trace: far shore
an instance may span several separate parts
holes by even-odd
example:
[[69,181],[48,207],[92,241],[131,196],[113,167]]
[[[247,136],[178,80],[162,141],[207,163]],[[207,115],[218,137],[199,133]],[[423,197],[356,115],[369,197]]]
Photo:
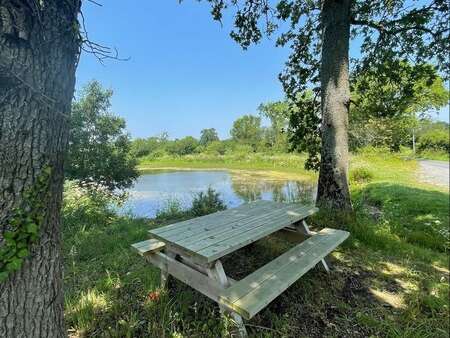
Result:
[[168,167],[164,166],[160,167],[149,167],[142,165],[138,167],[139,172],[144,173],[149,173],[159,171],[226,171],[238,176],[242,177],[251,178],[248,176],[255,177],[263,177],[268,180],[279,181],[291,180],[304,181],[309,181],[313,180],[317,176],[313,173],[306,174],[303,172],[298,173],[282,171],[283,170],[272,170],[250,169],[234,169],[223,167],[224,168],[209,167],[205,168],[201,167],[176,167],[172,166]]

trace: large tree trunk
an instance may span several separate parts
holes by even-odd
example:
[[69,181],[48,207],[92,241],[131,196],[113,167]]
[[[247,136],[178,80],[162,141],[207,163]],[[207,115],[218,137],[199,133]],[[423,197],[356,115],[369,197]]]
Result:
[[[67,145],[70,108],[74,90],[75,72],[79,51],[79,45],[77,17],[80,6],[79,0],[52,1],[0,0],[0,254],[6,243],[4,234],[27,226],[29,221],[14,222],[20,209],[26,213],[33,208],[33,204],[29,205],[28,194],[39,186],[39,178],[44,177],[45,168],[51,168],[50,176],[39,195],[42,206],[38,212],[43,218],[39,225],[38,239],[29,245],[30,253],[17,271],[9,272],[5,280],[0,283],[0,337],[65,337],[63,311],[62,274],[60,246],[60,213],[63,179],[63,160]],[[5,276],[5,255],[0,260],[0,268]]]
[[321,85],[322,133],[322,143],[321,162],[318,187],[317,205],[328,208],[348,211],[352,209],[348,183],[348,117],[350,97],[349,82],[349,49],[350,27],[350,6],[351,0],[325,0],[322,9],[322,26],[323,32],[322,40]]

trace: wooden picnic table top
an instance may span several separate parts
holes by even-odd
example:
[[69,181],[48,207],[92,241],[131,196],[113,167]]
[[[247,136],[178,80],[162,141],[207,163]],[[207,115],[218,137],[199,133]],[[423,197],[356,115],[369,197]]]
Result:
[[199,264],[207,264],[275,232],[304,219],[319,210],[315,207],[292,203],[281,203],[269,201],[255,201],[238,207],[185,221],[150,230],[150,235],[166,243],[168,249],[173,248],[177,251],[187,255],[195,262]]

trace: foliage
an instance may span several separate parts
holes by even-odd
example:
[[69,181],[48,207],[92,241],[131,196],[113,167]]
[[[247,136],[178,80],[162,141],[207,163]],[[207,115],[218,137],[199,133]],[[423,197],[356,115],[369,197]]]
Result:
[[66,169],[66,176],[71,179],[93,182],[104,185],[112,191],[118,189],[129,187],[137,176],[136,162],[130,153],[131,142],[125,131],[125,122],[122,118],[115,116],[109,111],[111,104],[112,91],[103,89],[97,81],[92,81],[86,85],[82,91],[80,98],[73,103],[70,125],[70,135],[69,148]]
[[203,146],[208,146],[210,143],[220,141],[216,130],[213,128],[209,128],[211,129],[204,129],[201,131],[201,135],[199,143]]
[[49,187],[51,175],[51,166],[44,166],[41,173],[36,179],[32,187],[24,192],[22,202],[20,206],[12,210],[12,215],[8,218],[6,231],[2,235],[3,239],[0,248],[0,283],[7,279],[10,273],[19,270],[22,265],[24,260],[30,253],[32,245],[37,241],[41,225],[44,220],[47,202],[50,191]]
[[442,79],[432,65],[428,64],[418,64],[412,65],[407,62],[399,60],[393,60],[378,66],[383,69],[382,75],[379,73],[380,69],[367,70],[362,74],[356,74],[352,82],[352,101],[351,118],[354,119],[368,118],[407,117],[415,116],[419,113],[426,114],[433,110],[438,110],[447,104],[449,94],[445,87]]
[[369,145],[380,146],[387,146],[394,151],[399,151],[401,145],[410,145],[412,140],[412,131],[419,123],[417,116],[426,116],[433,110],[437,110],[446,105],[448,101],[448,92],[445,87],[442,79],[437,73],[434,67],[428,64],[418,64],[414,65],[401,61],[384,63],[385,72],[390,76],[380,74],[376,71],[369,70],[355,78],[352,84],[352,105],[350,117],[350,128],[349,133],[350,145],[352,149]]
[[401,117],[389,117],[371,118],[359,120],[353,120],[350,125],[349,136],[349,141],[350,149],[356,151],[364,147],[371,146],[383,148],[384,147],[388,147],[391,151],[396,152],[400,151],[400,146],[410,146],[412,142],[412,133],[414,128],[417,124],[417,120],[413,117]]
[[[447,55],[449,45],[448,32],[449,10],[448,3],[443,0],[422,1],[388,0],[352,1],[348,17],[351,27],[351,37],[350,46],[354,43],[360,45],[359,57],[351,59],[350,69],[354,70],[355,77],[370,71],[374,76],[392,83],[397,81],[399,73],[397,68],[385,65],[408,59],[414,64],[422,65],[432,61],[442,74],[448,74],[450,64]],[[265,34],[270,36],[278,30],[277,46],[290,46],[291,52],[284,70],[279,76],[288,99],[301,104],[296,98],[309,88],[313,88],[316,98],[321,94],[320,80],[322,37],[322,15],[323,3],[319,1],[303,1],[281,0],[274,2],[266,0],[260,1],[208,0],[213,18],[218,21],[222,20],[224,9],[231,9],[234,15],[234,27],[230,36],[245,49],[261,40]],[[312,168],[317,167],[319,148],[316,140],[320,122],[317,109],[305,109],[299,104],[297,117],[292,120],[292,128],[300,135],[313,134],[308,138],[311,142],[303,142],[300,136],[291,139],[302,144],[294,144],[294,147],[306,149],[312,159],[307,163]]]
[[274,102],[269,102],[259,105],[258,109],[261,115],[269,119],[271,123],[267,129],[264,134],[265,138],[265,143],[269,145],[273,149],[284,152],[288,150],[287,139],[287,129],[289,122],[291,111],[289,108],[289,103],[286,101],[278,101]]
[[371,170],[365,167],[359,167],[352,169],[350,172],[350,179],[352,182],[361,183],[367,183],[373,180],[374,175]]
[[186,212],[187,211],[183,210],[181,203],[178,200],[174,199],[170,199],[166,201],[165,200],[165,205],[157,211],[156,215],[156,219],[160,221],[163,220],[171,220],[184,218],[186,216]]
[[261,124],[261,118],[251,115],[245,115],[235,121],[231,130],[230,133],[233,139],[237,142],[246,144],[250,145],[255,149],[260,141],[262,133]]
[[306,92],[297,94],[295,98],[291,100],[290,107],[291,111],[289,123],[289,140],[292,150],[296,150],[308,153],[308,158],[305,162],[305,168],[308,169],[318,170],[320,165],[320,159],[319,155],[321,146],[321,139],[319,109],[320,105],[317,99],[314,95],[312,91],[304,91]]
[[63,226],[67,228],[74,227],[83,222],[85,227],[89,227],[97,223],[108,224],[114,215],[114,206],[120,205],[124,197],[113,193],[101,185],[98,185],[94,182],[83,182],[71,180],[66,180],[64,184],[64,195],[62,209]]
[[204,152],[207,154],[212,154],[223,155],[226,153],[227,149],[227,143],[222,141],[214,141],[210,143],[209,143],[206,148]]
[[131,146],[131,153],[136,157],[141,157],[146,156],[164,147],[165,143],[166,142],[162,139],[158,137],[150,137],[148,138],[138,138],[132,141]]
[[220,194],[215,191],[210,187],[206,192],[200,192],[194,197],[190,211],[193,215],[197,217],[205,215],[226,209],[226,205],[224,203],[220,198]]
[[156,216],[156,220],[161,221],[171,220],[170,221],[180,220],[187,217],[198,217],[226,209],[226,205],[220,197],[220,194],[210,187],[206,192],[201,191],[201,192],[195,194],[190,209],[184,209],[179,201],[175,199],[166,200],[164,207],[158,210]]
[[449,131],[447,127],[447,130],[430,130],[422,134],[421,135],[419,141],[419,148],[418,146],[419,151],[432,150],[436,150],[441,151],[450,152],[449,137]]
[[168,153],[176,155],[186,155],[194,153],[199,145],[199,142],[195,138],[191,136],[187,136],[187,137],[181,139],[177,139],[172,142],[169,142],[166,147]]

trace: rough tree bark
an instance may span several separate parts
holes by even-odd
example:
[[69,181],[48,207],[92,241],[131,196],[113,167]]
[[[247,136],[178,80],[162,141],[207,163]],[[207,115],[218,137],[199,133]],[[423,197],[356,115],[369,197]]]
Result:
[[66,336],[63,319],[62,262],[60,251],[60,210],[63,180],[63,158],[67,147],[68,129],[68,120],[74,88],[76,66],[79,53],[79,41],[77,16],[80,8],[80,0],[49,1],[20,0],[0,0],[0,246],[4,244],[4,232],[12,227],[10,220],[15,208],[20,208],[25,192],[34,186],[44,167],[48,166],[52,169],[43,214],[44,218],[39,231],[39,237],[19,270],[11,274],[0,285],[0,337],[57,337]]
[[322,38],[321,87],[322,133],[322,143],[321,162],[318,186],[317,204],[323,207],[348,211],[352,209],[348,183],[348,118],[350,98],[349,79],[349,55],[350,21],[350,8],[351,0],[326,0],[323,4],[321,22],[322,20]]

